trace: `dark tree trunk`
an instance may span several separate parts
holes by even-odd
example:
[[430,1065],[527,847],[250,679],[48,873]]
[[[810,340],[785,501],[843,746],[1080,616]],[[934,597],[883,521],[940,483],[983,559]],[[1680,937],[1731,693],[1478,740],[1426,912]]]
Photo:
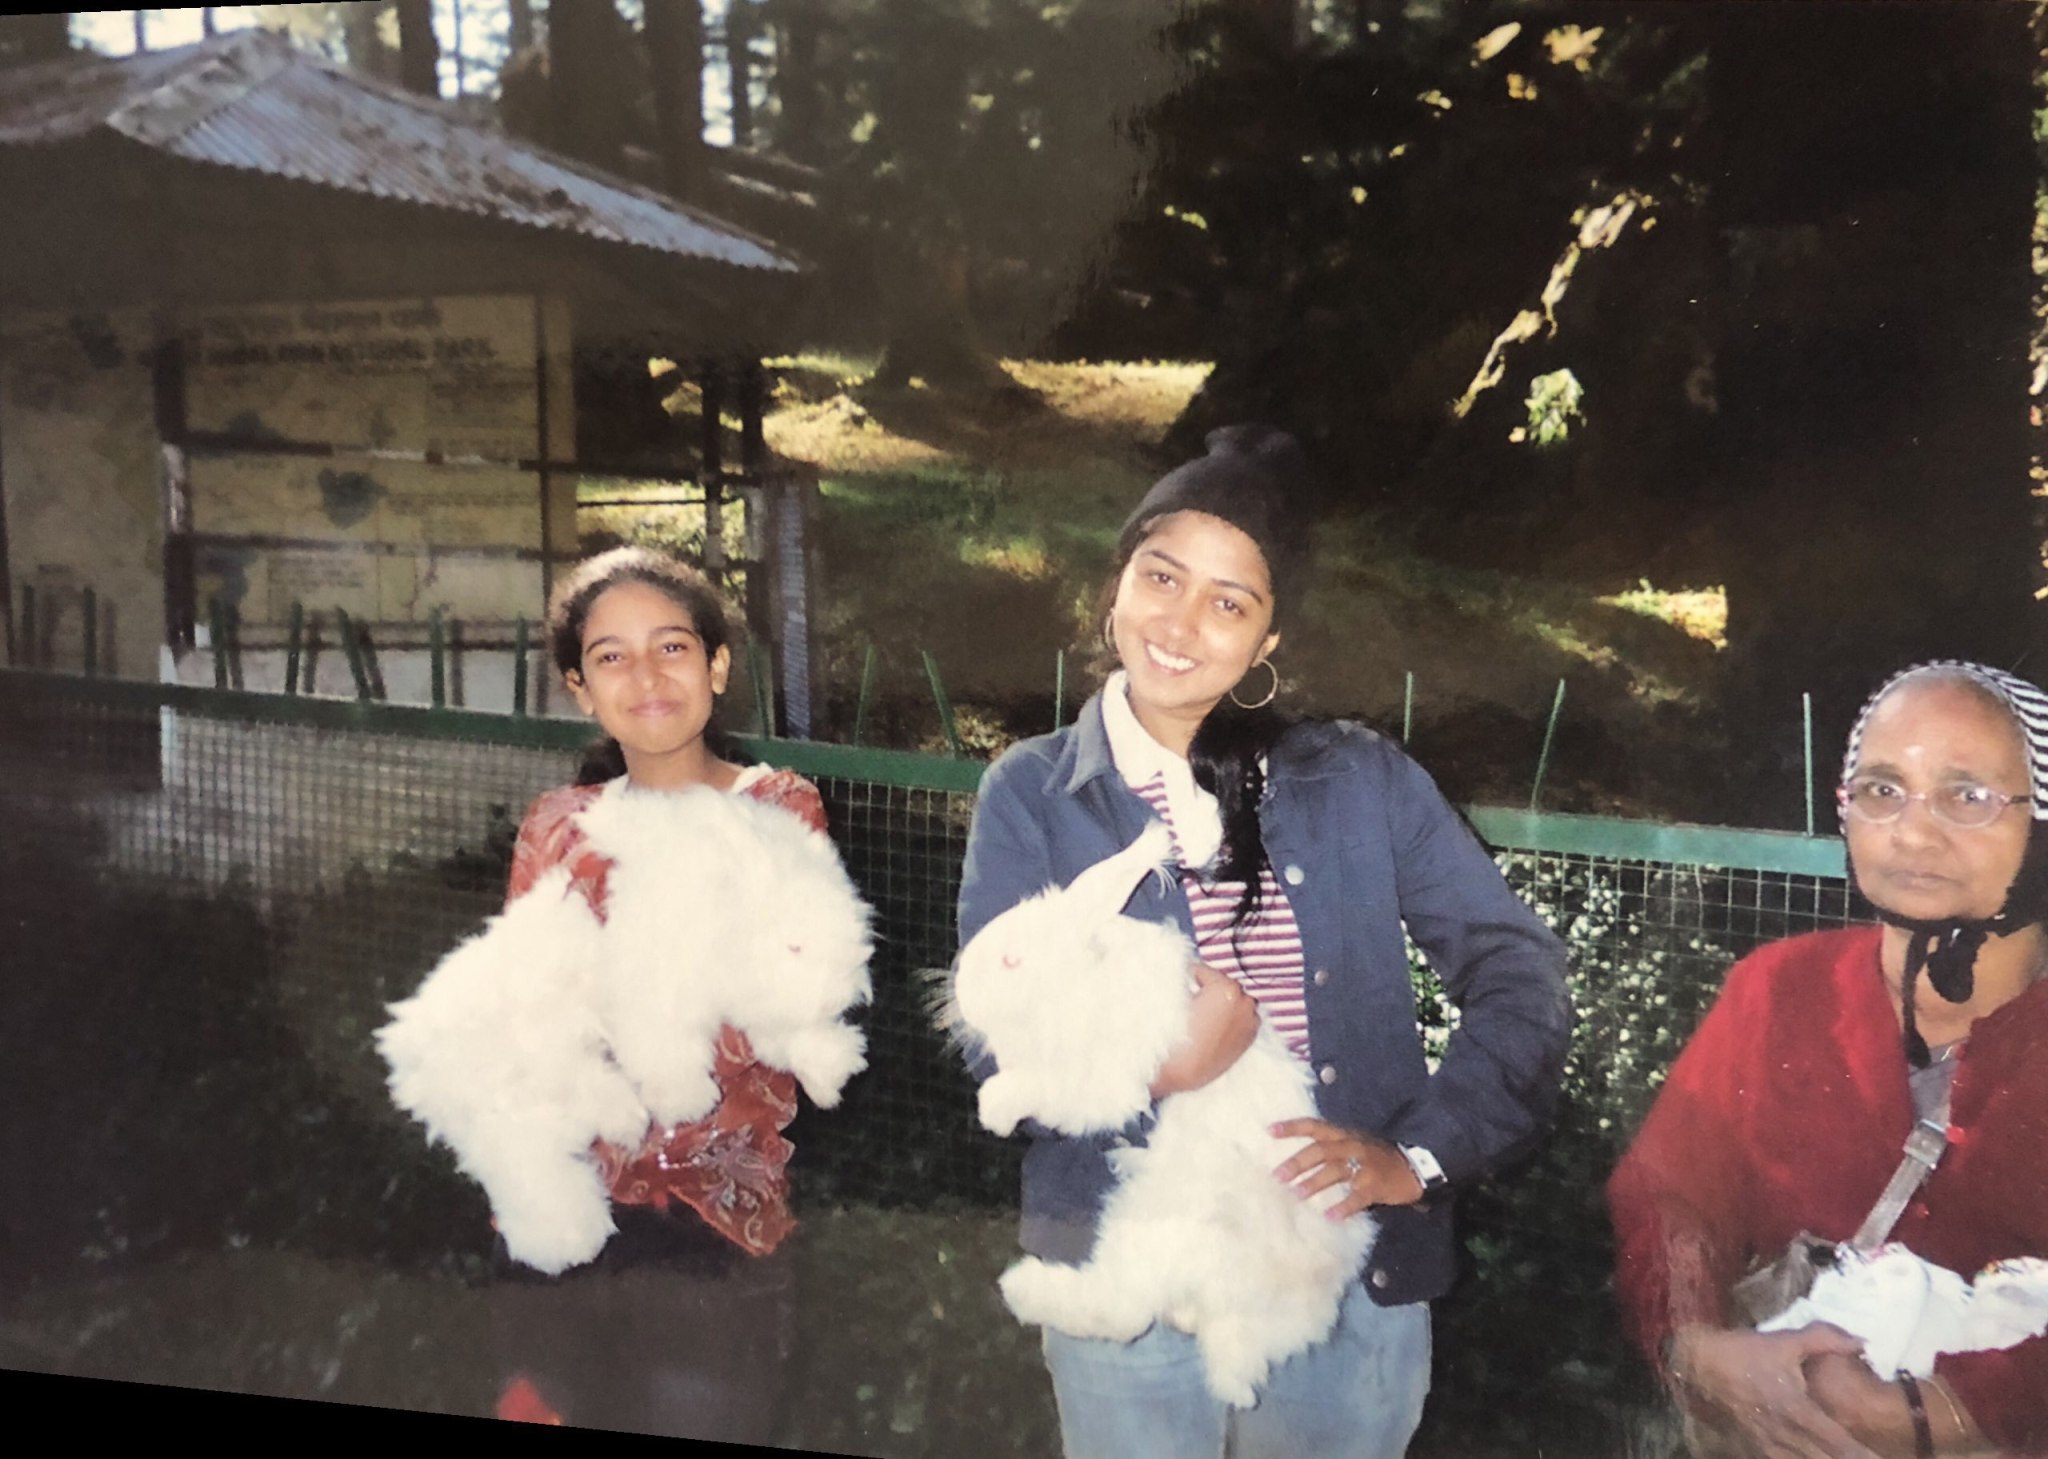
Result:
[[816,163],[823,157],[822,134],[825,114],[819,72],[820,20],[814,5],[807,0],[768,0],[776,49],[776,63],[771,84],[780,106],[775,140],[778,151],[801,162]]
[[217,35],[216,7],[202,7],[201,14],[202,33],[204,37],[211,38]]
[[0,16],[0,62],[10,59],[23,63],[62,58],[70,52],[70,12],[47,12]]
[[[2027,416],[2030,230],[2036,174],[2030,147],[2032,49],[2025,10],[2000,6],[1730,6],[1713,11],[1711,154],[1704,159],[1721,240],[1715,517],[1724,536],[1732,719],[1764,761],[1784,809],[1797,802],[1801,692],[1814,693],[1819,776],[1828,776],[1857,703],[1887,672],[1926,656],[1965,656],[2013,666],[2044,637],[2031,591],[2039,537],[2031,517]],[[2048,660],[2022,665],[2041,678]]]
[[620,77],[612,72],[615,30],[621,22],[610,0],[548,0],[549,74],[555,147],[598,167],[616,168],[624,138],[624,98]]
[[1382,34],[1390,27],[1399,23],[1405,7],[1402,0],[1352,0],[1352,20],[1354,39],[1361,40],[1371,35]]
[[552,94],[549,76],[549,58],[546,49],[536,44],[514,53],[501,70],[499,78],[498,117],[507,132],[543,146],[554,147]]
[[1295,50],[1296,0],[1239,0],[1260,44],[1271,53],[1284,55]]
[[466,73],[466,62],[464,52],[463,19],[464,13],[462,0],[449,0],[451,24],[452,55],[454,66],[455,96],[460,99],[467,91]]
[[373,0],[345,5],[342,21],[343,41],[348,64],[354,69],[386,81],[400,80],[396,54],[384,42],[378,28],[378,21],[386,6]]
[[134,46],[136,53],[145,52],[149,49],[147,31],[147,10],[138,8],[132,12]]
[[430,96],[439,96],[438,67],[440,52],[433,26],[432,0],[396,0],[400,35],[401,84],[408,90]]
[[534,45],[537,39],[533,0],[507,0],[508,28],[508,49],[511,54],[517,54]]
[[915,376],[936,387],[975,390],[996,389],[1012,383],[983,342],[973,314],[970,292],[971,251],[965,240],[933,230],[925,230],[914,240],[898,239],[884,245],[885,251],[899,253],[884,265],[884,293],[889,325],[888,340],[876,376],[883,385],[902,386]]
[[751,146],[754,138],[754,121],[752,97],[753,72],[751,42],[756,30],[756,17],[750,0],[730,0],[726,14],[725,31],[731,102],[731,119],[734,145],[743,148]]
[[705,149],[703,141],[703,62],[704,32],[700,0],[646,0],[644,33],[666,186],[670,194],[687,201],[702,199],[705,174]]

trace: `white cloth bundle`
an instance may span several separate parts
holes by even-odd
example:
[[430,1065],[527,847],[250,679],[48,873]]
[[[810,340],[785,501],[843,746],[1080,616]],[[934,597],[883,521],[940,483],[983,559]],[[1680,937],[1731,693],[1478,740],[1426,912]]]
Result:
[[1939,1354],[2004,1349],[2048,1331],[2048,1261],[2025,1257],[1992,1264],[1971,1281],[1919,1257],[1901,1245],[1890,1243],[1867,1257],[1843,1246],[1833,1265],[1819,1273],[1809,1294],[1757,1328],[1763,1332],[1793,1330],[1815,1322],[1831,1323],[1863,1341],[1866,1361],[1875,1372],[1888,1377],[1903,1371],[1922,1378],[1931,1376]]

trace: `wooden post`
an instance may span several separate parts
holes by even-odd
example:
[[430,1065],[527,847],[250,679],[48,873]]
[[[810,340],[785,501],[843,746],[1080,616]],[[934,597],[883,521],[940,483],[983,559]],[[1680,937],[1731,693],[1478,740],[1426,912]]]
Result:
[[543,605],[551,595],[554,554],[551,520],[551,499],[552,469],[548,346],[544,302],[540,295],[532,297],[536,361],[537,455]]
[[441,708],[446,706],[446,639],[442,608],[437,605],[431,610],[429,624],[430,646],[430,699],[433,707]]
[[723,542],[723,461],[721,415],[724,398],[724,376],[717,363],[706,363],[700,370],[700,473],[705,493],[705,524],[704,567],[707,573],[719,573],[727,566]]
[[522,614],[516,621],[514,649],[512,713],[516,716],[525,716],[528,708],[529,642],[529,621]]
[[764,427],[767,392],[766,372],[758,359],[750,359],[742,367],[740,376],[739,407],[741,426],[741,470],[749,476],[758,476],[765,468],[767,455]]
[[226,689],[229,683],[227,664],[227,634],[225,608],[218,596],[209,599],[209,635],[214,674],[214,688]]
[[[4,617],[6,660],[11,665],[23,662],[26,656],[17,640],[17,628],[13,602],[13,591],[7,530],[4,431],[0,431],[0,617]],[[5,395],[0,393],[0,423],[5,421]]]
[[239,610],[234,604],[227,604],[225,610],[226,646],[229,686],[236,691],[242,691],[245,687],[241,658],[239,630],[240,625]]
[[165,642],[174,649],[190,650],[196,642],[196,567],[194,558],[192,498],[186,449],[187,421],[183,340],[160,329],[151,360],[154,422],[160,446],[159,485],[162,515]]
[[345,610],[337,607],[335,611],[338,633],[356,689],[359,701],[373,698],[371,684],[364,658],[364,645],[359,642],[355,625]]
[[284,692],[288,695],[296,695],[299,691],[299,674],[305,623],[305,614],[302,602],[294,600],[291,605],[288,624],[287,651],[284,675]]

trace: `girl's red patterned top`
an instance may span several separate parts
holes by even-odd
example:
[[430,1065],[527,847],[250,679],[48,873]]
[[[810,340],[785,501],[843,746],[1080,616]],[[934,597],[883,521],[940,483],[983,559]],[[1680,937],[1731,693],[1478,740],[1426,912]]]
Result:
[[[628,1150],[597,1141],[591,1151],[615,1202],[661,1208],[678,1199],[694,1209],[712,1228],[754,1256],[772,1252],[794,1225],[788,1206],[787,1163],[793,1147],[780,1133],[798,1113],[794,1077],[756,1062],[744,1033],[727,1025],[719,1031],[713,1073],[721,1092],[718,1104],[701,1120],[667,1129],[654,1123],[636,1149]],[[517,839],[507,896],[508,905],[554,866],[567,864],[573,881],[600,919],[604,917],[609,860],[590,847],[574,819],[604,788],[595,785],[562,787],[541,795],[528,812]],[[785,769],[745,778],[734,792],[787,810],[821,832],[826,828],[824,806],[815,784]]]

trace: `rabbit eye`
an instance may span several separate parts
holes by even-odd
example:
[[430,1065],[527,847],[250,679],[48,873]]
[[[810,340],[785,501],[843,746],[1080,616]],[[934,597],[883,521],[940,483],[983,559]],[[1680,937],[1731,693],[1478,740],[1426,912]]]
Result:
[[1021,959],[1016,953],[1005,953],[1001,960],[1002,966],[1008,969],[1013,969],[1021,965]]

